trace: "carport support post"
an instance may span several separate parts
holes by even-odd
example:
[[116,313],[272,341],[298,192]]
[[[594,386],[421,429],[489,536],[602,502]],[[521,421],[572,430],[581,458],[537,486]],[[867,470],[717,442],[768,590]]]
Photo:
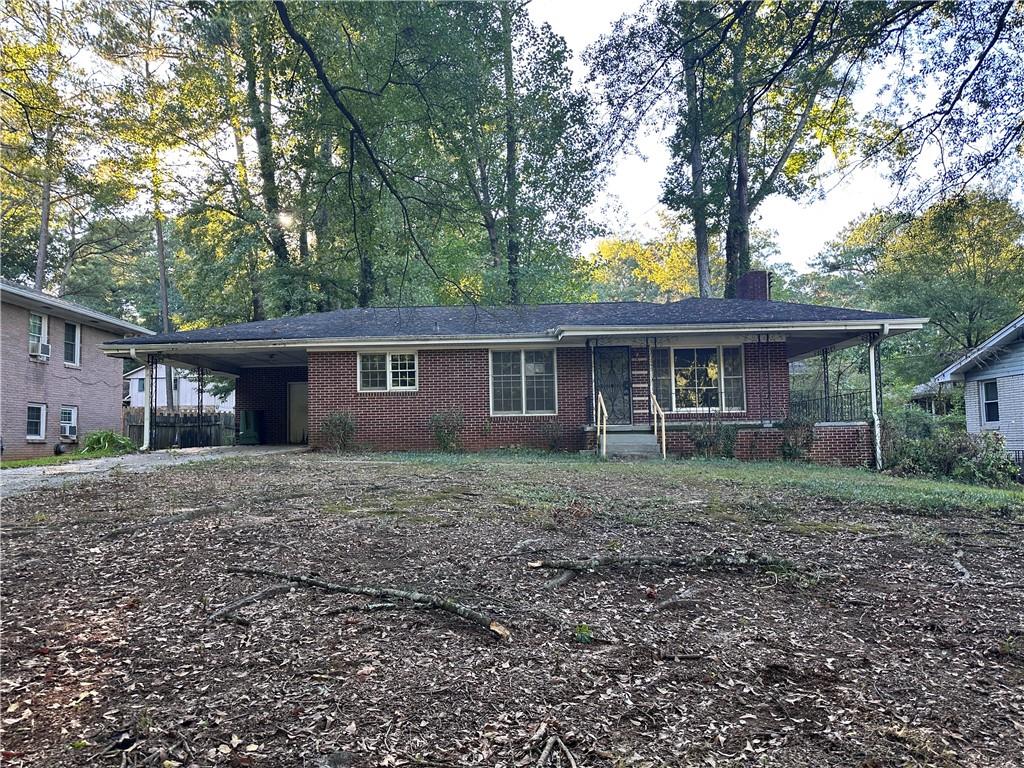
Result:
[[140,447],[141,452],[150,450],[151,423],[152,415],[153,367],[151,358],[148,354],[145,358],[144,381],[144,403],[143,408],[144,412],[143,437],[142,444]]
[[882,338],[882,335],[872,335],[868,345],[870,392],[870,409],[874,434],[874,444],[875,464],[876,470],[881,470],[883,466],[881,442],[881,428],[878,401],[879,388],[876,373],[876,353]]

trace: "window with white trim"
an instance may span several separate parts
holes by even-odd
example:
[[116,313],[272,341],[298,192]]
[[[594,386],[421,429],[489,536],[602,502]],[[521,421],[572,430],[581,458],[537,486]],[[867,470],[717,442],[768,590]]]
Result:
[[358,390],[363,392],[386,391],[410,391],[418,389],[418,357],[415,352],[387,353],[358,353]]
[[980,384],[981,392],[982,418],[985,423],[993,423],[998,422],[1000,418],[999,409],[999,404],[998,385],[997,380],[984,381]]
[[48,340],[48,319],[46,315],[35,313],[30,313],[28,327],[28,347],[30,355],[43,357],[48,357],[48,351],[45,346]]
[[45,439],[46,412],[46,404],[39,404],[29,403],[27,407],[26,438],[31,439]]
[[64,438],[77,438],[77,425],[78,407],[74,406],[62,405],[60,411],[60,436]]
[[675,411],[716,411],[733,412],[746,410],[743,348],[739,346],[716,346],[712,347],[695,347],[661,348],[652,350],[651,361],[652,387],[661,407]]
[[554,414],[557,410],[557,391],[555,350],[492,350],[490,362],[491,374],[491,410],[493,415],[507,415]]
[[145,389],[145,382],[144,377],[140,377],[136,380],[137,382],[137,392],[142,393]]
[[76,366],[80,364],[80,342],[81,326],[75,323],[64,322],[64,361],[66,364]]

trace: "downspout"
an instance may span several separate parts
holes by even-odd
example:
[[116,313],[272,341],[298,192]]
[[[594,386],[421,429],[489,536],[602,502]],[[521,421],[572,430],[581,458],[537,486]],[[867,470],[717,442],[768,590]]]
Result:
[[873,337],[868,346],[869,366],[869,375],[870,407],[874,436],[875,468],[880,471],[883,467],[881,440],[881,431],[880,416],[878,406],[878,384],[876,376],[876,351],[888,329],[883,326],[882,333]]
[[150,450],[151,418],[151,396],[153,383],[152,378],[152,367],[150,363],[150,356],[146,355],[144,360],[138,357],[136,352],[136,348],[133,345],[130,349],[129,354],[132,359],[144,365],[144,403],[143,407],[144,411],[143,440],[139,450],[144,452]]

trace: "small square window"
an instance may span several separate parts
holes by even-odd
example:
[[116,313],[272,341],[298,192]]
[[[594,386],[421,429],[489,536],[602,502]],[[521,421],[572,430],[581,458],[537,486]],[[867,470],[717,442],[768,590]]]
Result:
[[63,438],[77,438],[77,406],[62,405],[60,412],[60,436]]
[[358,391],[416,390],[418,386],[418,358],[415,352],[409,353],[360,353],[358,357]]

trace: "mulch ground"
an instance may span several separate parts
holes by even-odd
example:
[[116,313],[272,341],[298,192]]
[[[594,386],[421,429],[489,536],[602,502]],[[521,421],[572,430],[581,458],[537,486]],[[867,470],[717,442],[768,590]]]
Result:
[[[548,737],[558,734],[579,766],[1018,766],[1024,764],[1024,529],[1011,521],[960,514],[935,517],[716,484],[686,485],[661,468],[566,461],[380,461],[309,454],[191,465],[14,497],[3,502],[2,677],[3,764],[14,766],[157,766],[536,765]],[[239,609],[233,621],[206,621],[216,609],[279,582],[228,571],[238,564],[350,584],[412,588],[449,597],[498,619],[513,635],[507,644],[462,617],[404,602],[331,593],[299,586]],[[532,560],[593,556],[752,552],[788,559],[794,567],[602,567],[554,588],[544,586],[556,573],[528,566]],[[547,765],[570,764],[556,749]]]

